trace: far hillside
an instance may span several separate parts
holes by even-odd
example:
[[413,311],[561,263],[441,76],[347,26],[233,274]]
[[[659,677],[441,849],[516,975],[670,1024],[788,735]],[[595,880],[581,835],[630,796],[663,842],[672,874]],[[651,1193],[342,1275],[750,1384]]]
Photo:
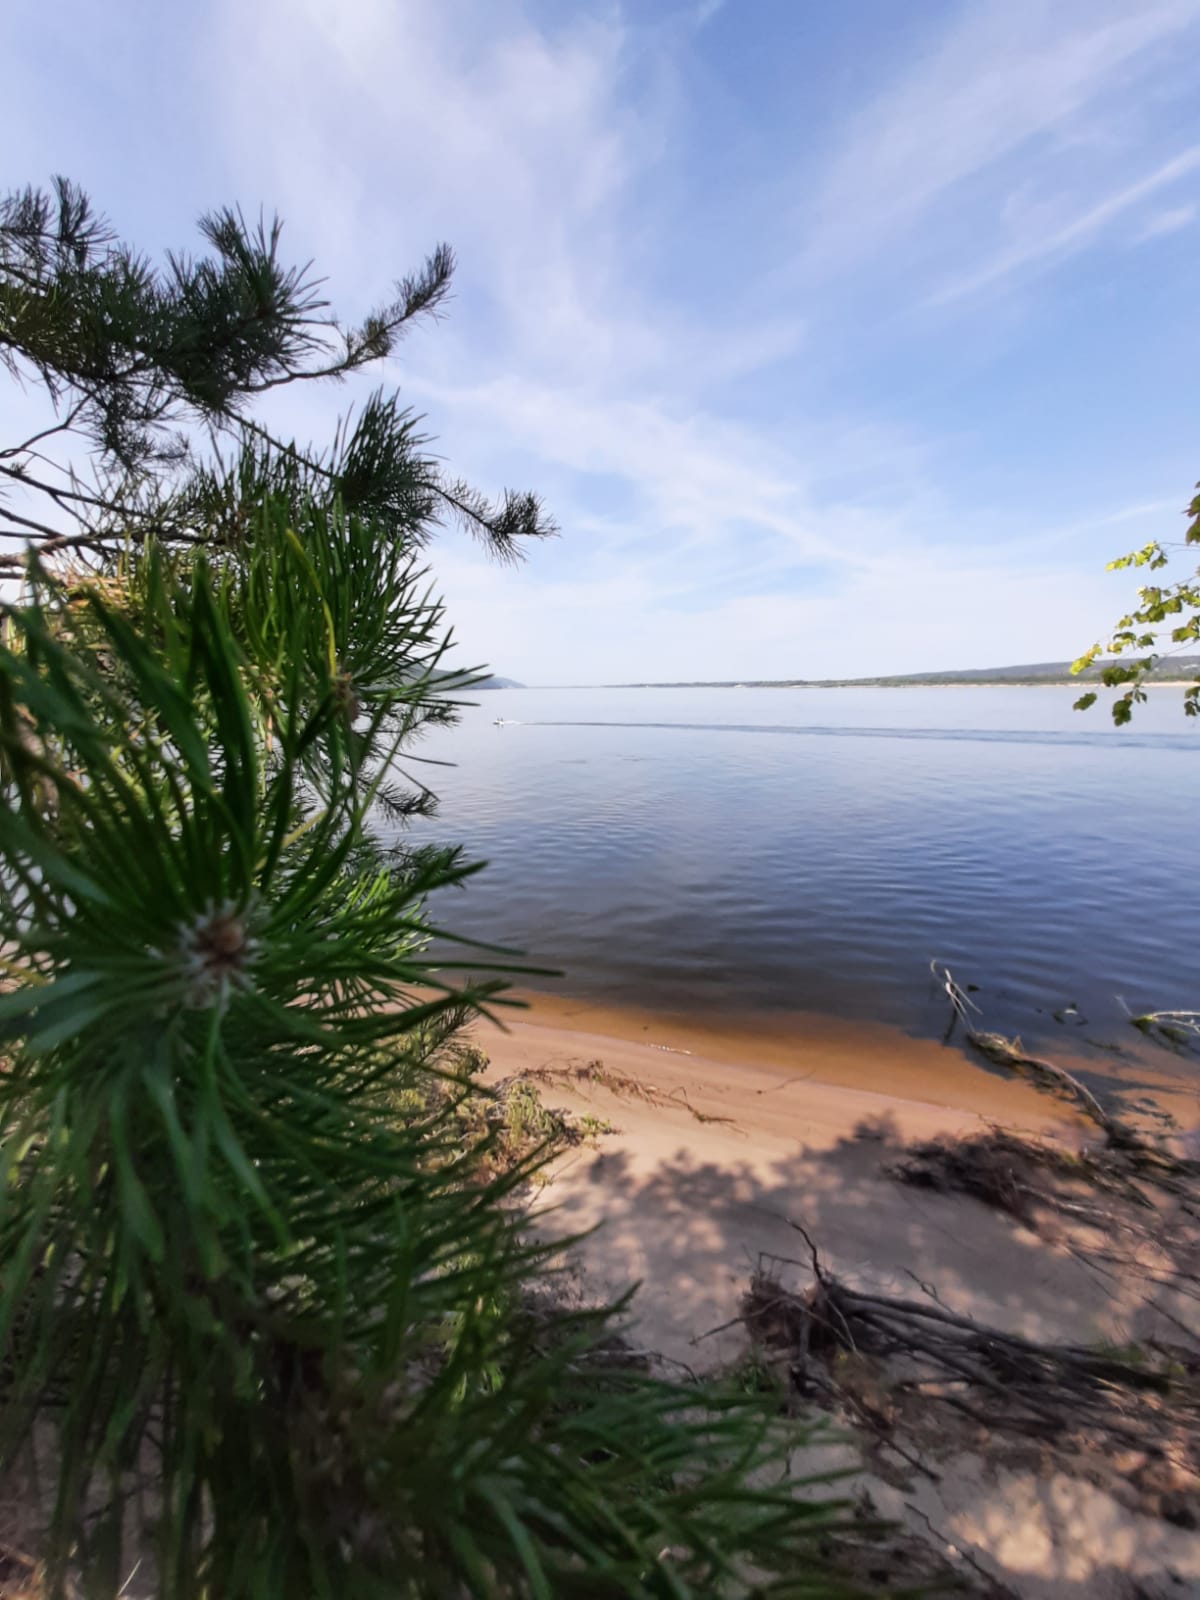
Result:
[[[631,683],[612,687],[726,687],[765,688],[780,687],[906,687],[952,685],[1074,685],[1099,681],[1108,662],[1100,661],[1076,675],[1072,675],[1069,662],[1039,663],[1001,667],[856,678],[765,680],[707,680]],[[1148,675],[1148,681],[1163,682],[1190,681],[1200,677],[1200,655],[1171,657],[1161,660]]]

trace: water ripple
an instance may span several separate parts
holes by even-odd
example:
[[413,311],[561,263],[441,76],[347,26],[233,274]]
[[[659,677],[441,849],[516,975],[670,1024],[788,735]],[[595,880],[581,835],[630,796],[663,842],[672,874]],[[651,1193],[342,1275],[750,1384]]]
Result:
[[1130,1035],[1122,1000],[1136,1011],[1195,1005],[1195,901],[1188,891],[1200,871],[1197,775],[1179,756],[1200,752],[1200,729],[1184,720],[1175,695],[1155,694],[1128,731],[1072,714],[1069,697],[1038,690],[976,689],[963,692],[744,691],[731,721],[729,692],[574,692],[496,691],[428,751],[458,764],[439,773],[440,816],[414,826],[416,835],[460,843],[490,865],[437,913],[452,930],[527,950],[532,960],[567,969],[564,990],[684,1012],[720,1008],[835,1011],[935,1034],[945,1025],[944,1000],[928,983],[928,959],[937,955],[979,985],[988,1027],[1035,1037],[1069,1001],[1078,1002],[1098,1036]]
[[1033,730],[1010,729],[889,727],[659,721],[561,720],[524,720],[504,723],[508,727],[637,729],[715,733],[736,733],[860,739],[929,740],[960,742],[1009,743],[1132,750],[1151,749],[1200,754],[1200,742],[1188,735],[1124,733],[1117,744],[1110,731]]

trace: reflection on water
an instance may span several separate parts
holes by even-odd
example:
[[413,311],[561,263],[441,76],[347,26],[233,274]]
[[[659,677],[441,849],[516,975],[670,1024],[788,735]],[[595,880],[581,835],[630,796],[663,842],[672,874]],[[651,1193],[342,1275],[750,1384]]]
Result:
[[459,842],[492,865],[439,907],[443,926],[527,951],[529,958],[563,968],[562,991],[678,1012],[819,1011],[875,1019],[932,1035],[945,1023],[944,1003],[927,977],[934,955],[979,986],[987,1026],[1035,1037],[1069,1028],[1073,1042],[1128,1036],[1123,1009],[1194,1006],[1197,995],[1195,885],[1200,856],[1200,727],[1183,719],[1180,691],[1156,690],[1130,730],[1113,729],[1099,707],[1086,717],[1070,711],[1070,689],[973,688],[912,690],[536,690],[487,692],[456,729],[432,736],[419,753],[458,764],[435,775],[442,811],[421,831]]

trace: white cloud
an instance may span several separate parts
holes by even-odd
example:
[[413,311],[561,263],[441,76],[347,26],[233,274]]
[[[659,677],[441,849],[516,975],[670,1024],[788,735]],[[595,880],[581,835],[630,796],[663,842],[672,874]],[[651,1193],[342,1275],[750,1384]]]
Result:
[[825,596],[763,592],[680,609],[665,605],[658,585],[626,572],[599,579],[527,583],[520,572],[496,580],[477,565],[443,554],[436,565],[468,659],[487,659],[502,673],[530,683],[570,683],[717,678],[825,677],[958,668],[1063,658],[1091,644],[1101,620],[1115,615],[1129,593],[1111,574],[1081,575],[1068,565],[1042,569],[1035,578],[1004,561],[962,566],[925,555],[857,575],[831,605]]
[[659,401],[575,395],[513,378],[470,389],[444,390],[434,395],[440,409],[469,423],[474,419],[503,447],[520,445],[546,461],[581,474],[614,475],[638,491],[645,520],[662,531],[684,536],[690,542],[718,541],[734,522],[751,523],[782,535],[807,558],[844,560],[847,552],[797,514],[801,470],[796,460],[781,456],[739,424],[698,414],[675,416]]

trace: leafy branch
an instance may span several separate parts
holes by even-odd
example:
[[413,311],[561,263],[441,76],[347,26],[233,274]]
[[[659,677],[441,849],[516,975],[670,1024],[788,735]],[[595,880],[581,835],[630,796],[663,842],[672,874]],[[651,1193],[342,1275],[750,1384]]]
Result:
[[[1200,566],[1195,573],[1169,585],[1149,584],[1138,589],[1139,605],[1119,619],[1108,642],[1096,643],[1072,664],[1072,672],[1079,675],[1103,656],[1122,657],[1138,651],[1147,652],[1136,659],[1108,661],[1099,674],[1104,687],[1124,689],[1111,703],[1112,720],[1120,726],[1131,721],[1135,705],[1146,702],[1145,681],[1164,659],[1179,655],[1200,643]],[[1173,552],[1184,552],[1200,543],[1200,493],[1187,508],[1189,523],[1183,542],[1171,544],[1154,541],[1109,563],[1106,570],[1145,569],[1153,573],[1168,566]],[[1200,715],[1200,673],[1184,691],[1184,712],[1190,716]],[[1090,709],[1099,696],[1091,690],[1074,702],[1077,710]]]

